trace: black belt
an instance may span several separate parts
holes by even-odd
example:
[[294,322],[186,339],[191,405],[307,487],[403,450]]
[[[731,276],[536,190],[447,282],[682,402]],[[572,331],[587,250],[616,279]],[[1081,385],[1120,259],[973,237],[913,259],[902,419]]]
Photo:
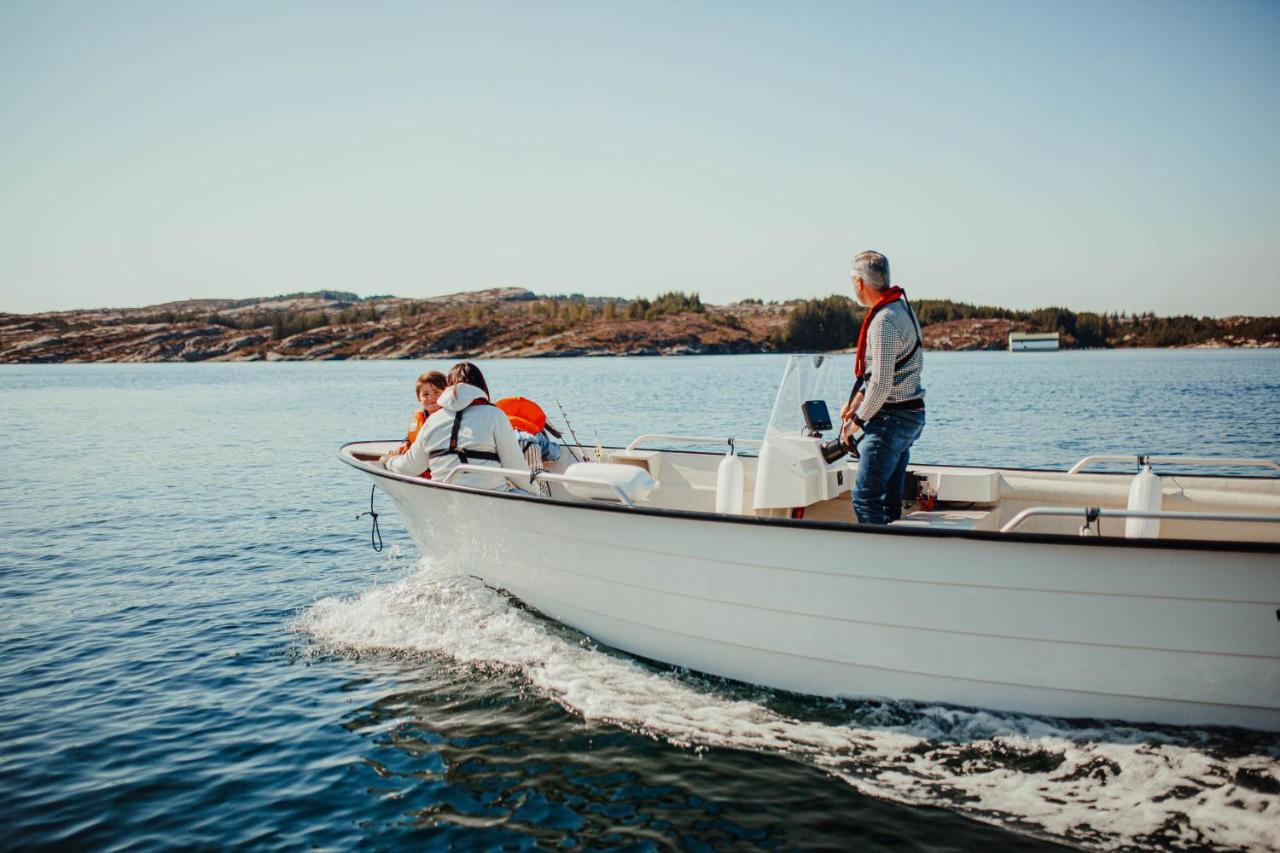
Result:
[[428,455],[429,462],[446,455],[457,455],[463,464],[469,464],[471,460],[477,459],[489,461],[501,461],[500,457],[496,452],[482,451],[475,451],[459,448],[455,450],[446,450],[431,451]]
[[916,411],[922,411],[925,409],[924,400],[920,398],[910,400],[895,402],[886,402],[882,404],[881,408],[885,410]]

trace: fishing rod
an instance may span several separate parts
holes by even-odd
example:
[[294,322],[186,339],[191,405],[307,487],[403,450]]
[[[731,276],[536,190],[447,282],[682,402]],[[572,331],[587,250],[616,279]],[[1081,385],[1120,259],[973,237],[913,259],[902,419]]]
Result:
[[[585,461],[586,457],[585,451],[578,440],[576,434],[562,405],[558,398],[555,401],[560,411],[575,445],[577,445],[578,453],[576,455],[579,462]],[[573,452],[571,446],[569,451]]]

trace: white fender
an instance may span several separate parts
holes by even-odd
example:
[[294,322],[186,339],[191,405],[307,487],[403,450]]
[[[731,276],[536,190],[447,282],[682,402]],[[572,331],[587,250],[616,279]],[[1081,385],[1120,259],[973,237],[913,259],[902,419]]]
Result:
[[[1162,480],[1147,463],[1133,479],[1130,486],[1127,508],[1132,511],[1155,512],[1162,509]],[[1159,538],[1160,519],[1128,518],[1125,525],[1125,538]]]
[[715,507],[717,513],[741,515],[743,511],[744,485],[744,467],[740,458],[736,456],[731,444],[729,451],[718,466]]

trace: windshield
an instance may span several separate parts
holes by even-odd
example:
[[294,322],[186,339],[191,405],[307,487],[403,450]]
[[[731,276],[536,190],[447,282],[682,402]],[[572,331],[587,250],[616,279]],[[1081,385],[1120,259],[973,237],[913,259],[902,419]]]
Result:
[[766,439],[779,435],[803,435],[805,425],[801,405],[810,400],[826,401],[833,424],[838,426],[839,413],[846,400],[852,381],[839,369],[831,355],[793,355],[788,358],[766,430]]

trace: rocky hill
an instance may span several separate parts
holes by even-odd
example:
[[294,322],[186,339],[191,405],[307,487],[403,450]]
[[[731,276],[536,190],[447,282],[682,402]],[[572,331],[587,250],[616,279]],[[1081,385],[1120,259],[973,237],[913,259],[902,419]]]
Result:
[[384,297],[360,299],[348,294],[317,293],[249,300],[195,300],[131,309],[102,309],[26,315],[0,314],[0,363],[407,359],[445,357],[520,357],[582,355],[736,353],[767,351],[770,336],[787,321],[786,305],[697,306],[697,310],[634,310],[641,301],[589,300],[581,297],[541,298],[523,289],[495,289],[418,300]]
[[[570,296],[546,297],[518,288],[500,288],[415,300],[386,296],[362,298],[350,293],[327,291],[243,300],[191,300],[131,309],[98,309],[22,315],[0,313],[0,363],[309,360],[703,354],[835,350],[851,347],[862,311],[843,297],[775,303],[751,300],[720,306],[704,305],[695,294],[669,293],[652,300]],[[936,350],[1003,349],[1010,331],[1059,330],[1065,346],[1280,346],[1280,318],[1204,318],[1108,317],[1054,309],[1020,312],[933,300],[913,302],[922,321],[926,348]]]

